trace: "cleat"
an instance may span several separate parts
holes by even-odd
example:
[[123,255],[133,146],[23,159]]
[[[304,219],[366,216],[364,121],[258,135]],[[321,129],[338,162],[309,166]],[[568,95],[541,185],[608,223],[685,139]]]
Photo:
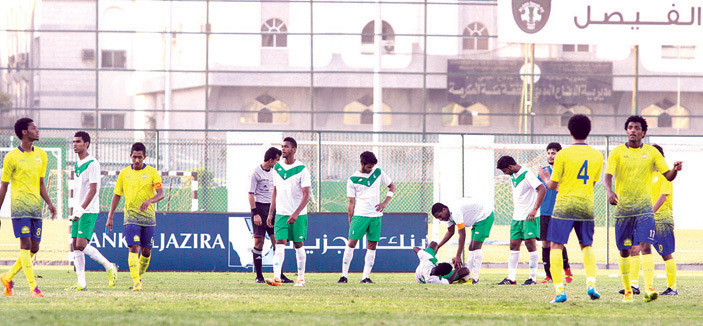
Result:
[[38,287],[35,287],[33,291],[31,291],[31,297],[38,298],[44,297],[44,296],[41,291],[40,291]]
[[255,282],[255,283],[259,284],[266,283],[265,279],[262,277],[256,277]]
[[623,303],[630,303],[632,302],[632,298],[633,294],[631,291],[626,291],[628,292],[624,293],[624,296],[622,300]]
[[678,295],[678,291],[675,289],[667,288],[666,290],[660,293],[660,295]]
[[450,284],[470,284],[469,281],[468,281],[464,279],[459,279],[457,280]]
[[505,278],[505,279],[498,283],[495,284],[498,285],[516,285],[517,283],[516,281],[512,281],[507,278]]
[[111,268],[106,271],[108,275],[108,287],[113,287],[116,285],[117,281],[117,275],[118,267],[117,265],[113,263]]
[[132,288],[132,291],[136,292],[137,291],[143,291],[143,286],[141,281],[140,279],[137,283],[136,282]]
[[643,300],[645,302],[651,302],[657,299],[659,295],[660,294],[653,289],[655,288],[649,288],[645,290],[645,294]]
[[371,280],[371,279],[367,277],[360,281],[360,283],[367,284],[374,284],[376,283]]
[[588,294],[591,300],[596,300],[600,298],[601,297],[599,293],[595,288],[596,287],[592,286],[589,285],[587,290],[587,294]]
[[12,296],[14,295],[13,291],[14,283],[13,281],[7,281],[5,277],[5,274],[4,273],[0,275],[0,280],[2,283],[4,287],[4,292],[5,296]]
[[87,287],[88,286],[84,287],[81,286],[77,284],[65,289],[67,291],[88,291]]
[[556,293],[552,300],[549,302],[553,304],[556,303],[562,303],[567,301],[567,297],[565,291],[561,291],[561,292]]
[[274,278],[265,280],[266,284],[267,284],[271,286],[282,286],[282,281],[279,279],[274,277]]
[[288,278],[284,275],[282,274],[280,279],[281,283],[294,283],[294,281]]
[[534,279],[529,278],[522,284],[520,285],[534,285],[538,283],[533,280]]
[[477,279],[473,280],[475,279],[471,279],[469,282],[469,284],[470,284],[474,285],[479,284],[479,280]]
[[304,279],[300,279],[293,285],[297,287],[301,287],[305,286],[305,281]]
[[549,277],[545,277],[545,279],[539,283],[542,283],[540,284],[552,283],[552,279]]
[[341,276],[339,280],[336,283],[340,284],[345,283],[345,285],[348,281],[347,277],[343,276]]
[[573,275],[570,268],[566,268],[568,269],[564,269],[565,277],[566,284],[567,283],[571,283],[573,280]]
[[[641,292],[639,288],[640,287],[631,286],[631,290],[634,295],[639,295]],[[624,290],[622,288],[619,292],[619,294],[624,294]]]

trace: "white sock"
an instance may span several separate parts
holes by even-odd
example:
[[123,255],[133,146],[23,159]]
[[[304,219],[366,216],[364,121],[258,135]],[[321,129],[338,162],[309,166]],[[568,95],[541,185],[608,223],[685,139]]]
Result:
[[108,260],[95,248],[88,244],[84,249],[82,253],[86,254],[94,260],[102,265],[107,270],[111,269],[113,267],[112,263]]
[[82,287],[86,287],[85,270],[85,256],[83,251],[77,250],[73,250],[74,258],[74,265],[76,270],[77,280],[78,285]]
[[306,253],[304,247],[300,247],[302,248],[297,248],[295,249],[296,253],[297,266],[298,272],[298,280],[304,280],[305,269],[306,261]]
[[273,266],[274,278],[279,279],[279,281],[281,277],[282,265],[284,261],[285,255],[285,244],[276,244],[275,247],[274,257],[273,262]]
[[365,263],[363,271],[362,280],[365,279],[369,277],[375,261],[376,251],[377,250],[373,250],[367,249],[365,259]]
[[532,251],[534,252],[529,252],[529,277],[534,281],[536,281],[537,273],[537,269],[539,262],[539,253],[536,251]]
[[465,266],[472,272],[473,272],[474,267],[475,251],[469,251],[468,258],[469,259],[465,262]]
[[346,277],[348,276],[348,272],[350,267],[350,264],[353,258],[354,248],[348,247],[348,245],[345,249],[343,257],[342,271],[342,275],[340,276]]
[[512,281],[516,281],[516,276],[518,263],[519,261],[520,251],[510,251],[510,254],[508,264],[508,279]]
[[482,251],[482,249],[479,249],[471,252],[474,254],[473,268],[471,271],[472,278],[476,281],[478,281],[482,263],[483,256]]

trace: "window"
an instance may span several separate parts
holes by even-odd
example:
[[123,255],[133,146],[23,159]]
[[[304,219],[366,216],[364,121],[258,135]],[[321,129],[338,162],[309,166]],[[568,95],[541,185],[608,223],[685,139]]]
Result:
[[[375,26],[374,21],[371,21],[365,25],[362,31],[361,39],[362,47],[362,53],[370,54],[374,53],[374,28]],[[395,34],[393,29],[391,25],[386,21],[382,21],[382,30],[381,45],[385,53],[393,53],[394,49],[395,41]]]
[[662,45],[662,58],[667,59],[695,59],[695,46],[682,46]]
[[472,113],[467,110],[463,110],[459,115],[458,124],[461,125],[468,126],[473,124],[473,117]]
[[273,121],[273,115],[272,111],[267,108],[263,108],[258,112],[257,117],[257,121],[260,123],[272,123]]
[[560,125],[564,127],[568,127],[568,123],[570,119],[574,114],[574,113],[570,111],[566,111],[562,113],[561,117],[561,121]]
[[125,114],[101,114],[101,119],[100,124],[102,129],[124,129],[124,120]]
[[481,103],[466,103],[462,105],[457,103],[451,103],[441,108],[442,116],[442,126],[462,126],[485,127],[490,126],[490,109]]
[[488,31],[486,27],[483,24],[476,22],[470,24],[464,29],[463,34],[463,44],[462,48],[465,50],[488,50],[489,46]]
[[126,51],[122,50],[104,50],[100,53],[102,53],[102,59],[101,64],[102,68],[126,68]]
[[658,117],[658,127],[661,128],[671,128],[673,123],[671,115],[665,112],[662,112]]
[[370,109],[366,109],[360,113],[360,124],[373,124],[373,113]]
[[267,20],[261,27],[262,37],[262,47],[287,47],[287,28],[285,24],[282,20],[275,18]]
[[[348,125],[372,125],[374,117],[373,106],[374,105],[372,96],[367,94],[348,104],[343,109],[344,112],[343,117],[343,124]],[[387,114],[392,112],[392,108],[385,103],[381,103],[381,112],[384,113],[379,115],[382,125],[387,126],[392,124],[392,114]]]
[[581,53],[585,53],[590,51],[590,46],[586,44],[565,44],[563,45],[562,46],[562,51],[565,52]]

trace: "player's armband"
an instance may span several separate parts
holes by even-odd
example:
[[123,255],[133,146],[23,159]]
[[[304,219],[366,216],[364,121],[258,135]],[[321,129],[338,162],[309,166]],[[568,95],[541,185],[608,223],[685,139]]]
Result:
[[459,223],[461,224],[457,224],[457,229],[458,229],[460,230],[465,228],[465,224],[463,223]]
[[154,189],[161,189],[162,187],[162,183],[154,183],[153,186]]

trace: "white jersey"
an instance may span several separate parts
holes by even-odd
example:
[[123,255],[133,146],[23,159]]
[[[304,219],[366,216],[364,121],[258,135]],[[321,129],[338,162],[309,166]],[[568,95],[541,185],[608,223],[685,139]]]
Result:
[[517,221],[526,220],[527,216],[533,209],[537,200],[538,193],[535,190],[542,184],[532,171],[528,170],[526,167],[522,167],[519,171],[510,176],[513,190],[513,202],[514,206],[513,219]]
[[375,167],[370,173],[362,173],[357,171],[347,180],[347,196],[351,198],[356,198],[354,209],[354,216],[375,217],[382,217],[382,212],[377,212],[376,207],[380,202],[380,185],[389,186],[392,182],[389,176],[379,168]]
[[[298,159],[290,166],[282,160],[274,166],[274,184],[276,191],[276,214],[289,216],[297,209],[301,202],[303,197],[302,188],[311,186],[311,176],[309,170]],[[307,206],[305,206],[298,215],[303,215],[307,214]]]
[[493,212],[490,206],[485,205],[475,198],[469,197],[465,197],[450,203],[447,206],[450,212],[450,216],[447,222],[447,226],[462,225],[467,228],[472,226],[479,222],[488,218]]
[[443,279],[437,276],[430,275],[433,268],[436,267],[436,258],[432,255],[424,250],[417,251],[417,255],[420,260],[420,262],[416,270],[415,277],[416,275],[416,281],[421,284],[449,284],[448,279]]
[[88,206],[83,213],[95,214],[99,213],[99,203],[101,183],[100,164],[93,156],[89,155],[86,158],[75,163],[74,170],[75,174],[73,190],[74,208],[81,206],[84,202],[90,189],[90,183],[97,183],[97,192]]

